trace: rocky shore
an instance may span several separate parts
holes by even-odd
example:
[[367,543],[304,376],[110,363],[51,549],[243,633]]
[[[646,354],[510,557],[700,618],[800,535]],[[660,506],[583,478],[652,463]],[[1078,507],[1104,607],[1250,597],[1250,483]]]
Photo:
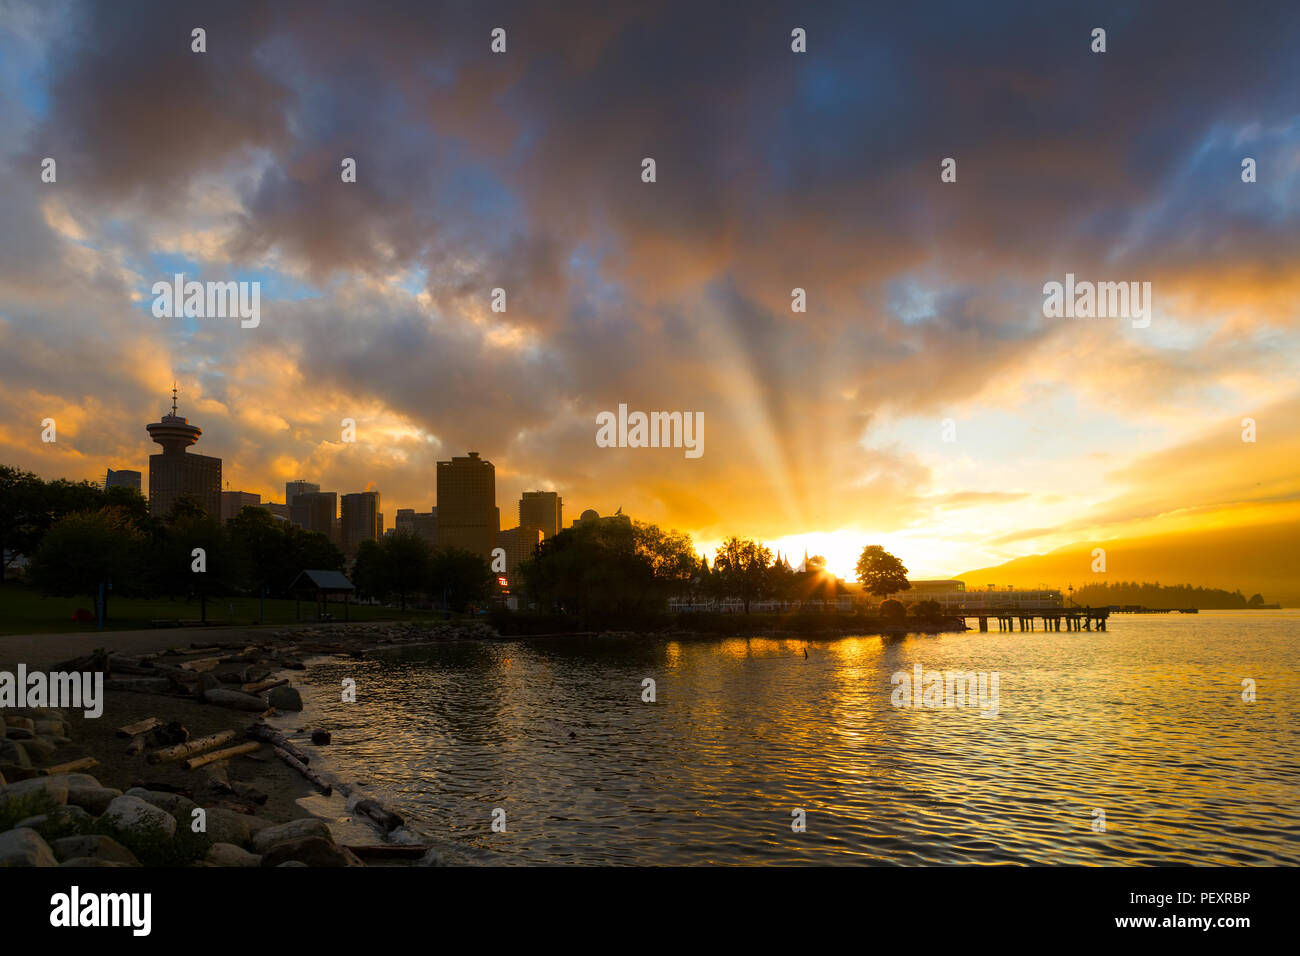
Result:
[[[105,648],[52,666],[50,670],[104,673],[103,715],[95,720],[66,708],[33,707],[0,709],[5,734],[0,739],[0,866],[346,866],[430,862],[423,847],[388,843],[385,838],[403,824],[400,814],[371,800],[348,800],[348,812],[367,825],[365,846],[340,845],[326,822],[309,815],[296,801],[311,792],[351,794],[349,782],[327,779],[310,766],[314,754],[333,740],[327,728],[276,729],[266,720],[303,709],[290,675],[305,670],[307,660],[324,656],[359,657],[377,648],[498,636],[486,625],[359,623],[248,632],[246,640],[171,646],[125,658]],[[176,640],[176,632],[159,634],[160,646]]]

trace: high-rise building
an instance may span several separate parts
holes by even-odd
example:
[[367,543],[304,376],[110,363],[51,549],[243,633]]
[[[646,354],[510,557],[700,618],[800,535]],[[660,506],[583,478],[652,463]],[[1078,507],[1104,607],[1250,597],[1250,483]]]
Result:
[[518,527],[498,532],[496,539],[496,547],[503,549],[505,553],[506,574],[511,583],[515,584],[515,574],[519,563],[533,557],[535,549],[543,538],[543,534],[539,529]]
[[237,515],[244,506],[260,506],[260,494],[235,491],[222,491],[221,496],[221,519],[224,523]]
[[307,492],[297,494],[290,508],[290,519],[292,523],[308,531],[324,534],[332,541],[336,541],[335,526],[337,510],[337,497],[335,492]]
[[320,484],[299,480],[286,482],[285,489],[285,504],[292,506],[294,499],[298,494],[307,493],[320,493]]
[[467,457],[454,457],[451,461],[439,461],[436,466],[437,484],[438,536],[440,547],[467,550],[489,560],[500,528],[499,512],[495,504],[495,468],[490,462],[480,458],[478,452],[470,451]]
[[107,470],[104,486],[105,490],[114,487],[129,487],[141,492],[142,484],[142,477],[141,472],[132,470],[115,470],[111,469]]
[[562,499],[556,492],[546,491],[524,491],[520,500],[518,508],[519,528],[535,528],[541,531],[544,538],[550,538],[562,529]]
[[152,440],[163,447],[162,453],[150,456],[149,506],[151,517],[165,517],[182,496],[190,496],[197,500],[212,518],[219,518],[221,511],[221,458],[186,453],[186,447],[195,444],[202,433],[198,426],[189,424],[186,418],[177,416],[176,391],[173,387],[172,413],[146,426]]
[[341,537],[341,547],[345,555],[351,556],[355,555],[360,542],[366,540],[378,540],[382,535],[382,520],[380,510],[380,493],[376,491],[358,493],[344,494],[340,499],[341,509],[340,525]]
[[432,547],[438,547],[438,531],[437,508],[432,508],[430,513],[419,513],[411,509],[399,509],[396,514],[395,523],[395,528],[398,533],[412,534],[421,538]]

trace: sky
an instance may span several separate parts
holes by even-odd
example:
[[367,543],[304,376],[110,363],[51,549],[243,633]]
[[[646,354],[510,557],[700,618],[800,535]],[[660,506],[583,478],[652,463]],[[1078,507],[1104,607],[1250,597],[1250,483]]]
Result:
[[[503,527],[512,526],[521,490],[558,490],[567,522],[589,507],[688,531],[705,551],[730,534],[759,538],[799,559],[806,548],[848,577],[864,544],[883,543],[919,577],[942,577],[1087,540],[1274,524],[1300,518],[1300,56],[1300,6],[1284,3],[1019,4],[697,3],[0,3],[0,461],[53,477],[101,479],[107,467],[149,470],[146,425],[166,411],[175,380],[181,413],[204,430],[194,451],[222,457],[228,487],[282,502],[284,481],[302,478],[339,492],[379,489],[389,527],[398,508],[435,505],[435,462],[474,450],[495,464]],[[237,318],[155,318],[152,287],[179,272],[192,280],[261,282],[261,324],[244,329]],[[619,408],[704,414],[703,455],[672,448],[599,448],[595,416]],[[1119,317],[1047,317],[1044,283],[1082,280],[1151,282],[1150,325]],[[191,50],[193,27],[206,30],[206,53]],[[56,159],[57,181],[42,182],[43,158]],[[342,182],[342,159],[356,160],[356,183]],[[793,29],[806,31],[806,53],[791,50]],[[792,312],[792,289],[805,290],[806,312]],[[41,441],[45,418],[56,420],[57,441]],[[505,53],[490,49],[495,27],[505,29]],[[1106,52],[1092,52],[1096,27],[1106,29]],[[342,420],[356,421],[356,442],[343,442]],[[1256,161],[1256,182],[1241,181],[1246,157]],[[492,311],[494,288],[506,290],[506,311]],[[956,181],[941,180],[944,159],[955,159]]]

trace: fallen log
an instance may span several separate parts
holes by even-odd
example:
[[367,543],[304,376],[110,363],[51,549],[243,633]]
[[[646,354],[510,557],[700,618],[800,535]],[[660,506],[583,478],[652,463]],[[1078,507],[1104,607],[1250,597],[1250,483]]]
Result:
[[272,688],[289,684],[289,679],[280,679],[278,680],[266,680],[255,683],[245,684],[240,688],[244,693],[253,694],[257,694]]
[[195,673],[204,673],[209,672],[217,668],[222,662],[220,658],[210,657],[193,660],[187,660],[180,665],[181,668]]
[[247,735],[257,740],[272,744],[285,750],[306,766],[310,761],[310,757],[301,751],[281,733],[263,724],[257,723],[248,728]]
[[43,768],[47,774],[52,775],[81,772],[99,765],[99,761],[91,756]]
[[144,734],[156,727],[165,723],[156,717],[150,717],[145,719],[119,728],[116,732],[117,736],[126,738]]
[[277,745],[273,751],[288,765],[297,771],[316,786],[326,796],[330,796],[333,791],[332,786],[290,753]]
[[365,815],[374,821],[386,834],[403,825],[404,821],[400,815],[388,810],[372,798],[359,801],[355,806],[354,810]]
[[185,760],[183,765],[185,769],[192,770],[210,763],[253,752],[261,747],[261,743],[253,741],[215,751]]
[[127,755],[134,755],[143,751],[148,735],[147,733],[134,736],[126,750]]
[[235,738],[238,733],[234,730],[229,730],[156,751],[147,755],[146,759],[148,763],[153,764],[167,762],[200,752],[227,742]]

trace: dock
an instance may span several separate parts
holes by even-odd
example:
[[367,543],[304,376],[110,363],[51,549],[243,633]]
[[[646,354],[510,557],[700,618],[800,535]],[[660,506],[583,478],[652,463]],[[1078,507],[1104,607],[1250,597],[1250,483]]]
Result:
[[1043,631],[1075,631],[1094,630],[1105,631],[1107,619],[1112,611],[1108,608],[1088,608],[1062,607],[1058,608],[1010,609],[986,608],[961,608],[948,610],[950,615],[964,620],[977,619],[979,632],[988,632],[990,619],[997,621],[999,631],[1015,631],[1017,621],[1021,631],[1035,631],[1035,619],[1041,619]]

